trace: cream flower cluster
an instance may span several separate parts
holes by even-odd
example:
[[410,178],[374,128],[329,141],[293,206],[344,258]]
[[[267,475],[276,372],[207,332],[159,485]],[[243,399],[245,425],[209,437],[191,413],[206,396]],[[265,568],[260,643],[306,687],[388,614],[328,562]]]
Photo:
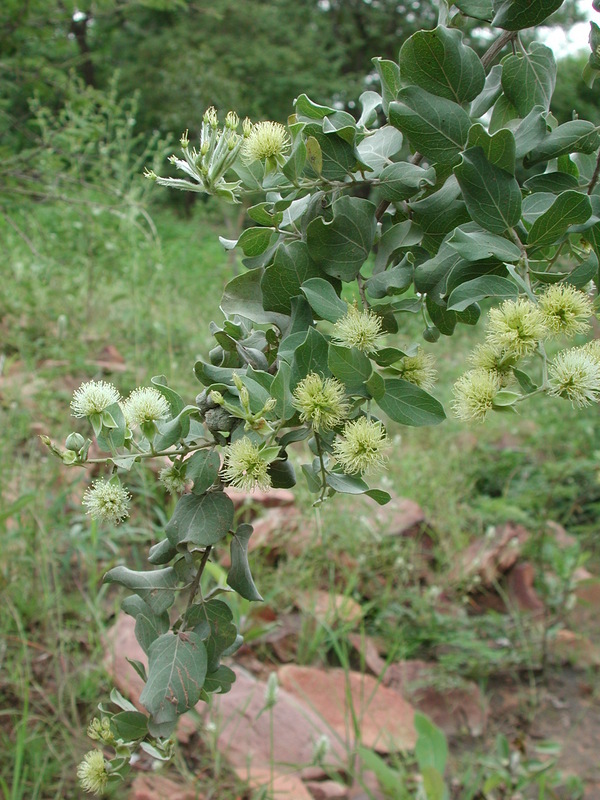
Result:
[[224,452],[224,459],[223,476],[230,485],[245,491],[261,490],[266,492],[271,486],[271,479],[268,473],[269,463],[261,453],[260,446],[251,440],[247,435],[225,447]]
[[338,426],[348,415],[349,405],[345,395],[345,389],[342,383],[334,378],[325,378],[316,373],[311,373],[298,383],[293,393],[293,404],[300,412],[301,421],[310,423],[315,431],[328,431]]
[[[493,407],[497,393],[509,384],[513,376],[513,370],[521,360],[538,350],[544,341],[558,337],[570,338],[589,331],[593,305],[588,295],[568,284],[561,283],[549,286],[541,295],[538,304],[525,297],[506,301],[489,312],[485,344],[478,345],[468,358],[474,368],[460,377],[454,386],[453,410],[461,420],[482,422]],[[567,398],[576,406],[597,402],[600,394],[598,349],[593,351],[586,347],[560,352],[548,366],[548,390],[550,394]]]

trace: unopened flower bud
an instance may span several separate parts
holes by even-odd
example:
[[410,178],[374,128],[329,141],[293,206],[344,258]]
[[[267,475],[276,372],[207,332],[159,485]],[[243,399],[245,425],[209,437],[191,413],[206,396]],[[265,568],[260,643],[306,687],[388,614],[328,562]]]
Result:
[[215,108],[211,106],[205,112],[203,117],[203,121],[214,129],[216,129],[218,125],[218,118],[217,113]]
[[84,437],[80,434],[76,432],[72,432],[66,439],[65,444],[66,448],[72,451],[79,452],[83,447],[85,443]]
[[229,111],[226,116],[225,124],[230,130],[235,131],[239,124],[239,116],[233,111]]

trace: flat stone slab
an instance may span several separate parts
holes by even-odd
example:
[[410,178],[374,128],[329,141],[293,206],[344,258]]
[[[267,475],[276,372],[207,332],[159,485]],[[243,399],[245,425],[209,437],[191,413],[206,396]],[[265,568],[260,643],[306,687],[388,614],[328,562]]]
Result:
[[383,686],[372,676],[340,669],[325,670],[313,667],[300,667],[293,665],[284,665],[278,672],[281,685],[320,716],[341,741],[351,745],[354,739],[353,720],[354,714],[360,727],[360,741],[366,747],[385,753],[409,750],[414,748],[416,741],[416,732],[414,726],[414,709],[398,692]]

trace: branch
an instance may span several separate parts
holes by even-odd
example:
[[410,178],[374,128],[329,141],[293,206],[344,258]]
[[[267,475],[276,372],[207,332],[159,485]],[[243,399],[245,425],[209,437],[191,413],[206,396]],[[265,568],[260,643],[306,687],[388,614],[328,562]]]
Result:
[[497,40],[493,42],[481,58],[482,65],[487,69],[504,47],[512,41],[516,39],[518,35],[518,31],[504,31]]

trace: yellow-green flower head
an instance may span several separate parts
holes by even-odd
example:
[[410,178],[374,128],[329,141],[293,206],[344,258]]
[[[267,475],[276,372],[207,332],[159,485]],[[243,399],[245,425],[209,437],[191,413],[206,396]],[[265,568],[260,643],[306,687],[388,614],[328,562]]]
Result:
[[239,124],[239,116],[233,111],[229,111],[226,116],[225,124],[230,130],[235,131]]
[[245,436],[231,444],[224,449],[224,462],[223,475],[225,479],[231,486],[247,491],[259,490],[266,491],[271,488],[271,479],[268,473],[268,463],[261,454],[259,446]]
[[557,354],[549,366],[548,372],[551,395],[563,397],[570,400],[574,407],[582,407],[587,406],[600,400],[600,362],[584,347],[563,351]]
[[203,122],[208,125],[215,129],[217,128],[218,124],[218,117],[216,109],[212,106],[205,111],[203,118]]
[[293,404],[301,413],[301,421],[311,423],[314,430],[328,431],[340,424],[347,416],[349,408],[343,384],[334,378],[324,378],[316,373],[309,373],[296,387],[293,393],[294,400]]
[[243,156],[247,163],[269,159],[277,159],[283,155],[289,146],[290,139],[286,128],[280,123],[268,121],[263,121],[255,124],[246,138],[243,147]]
[[400,377],[427,391],[432,389],[437,376],[437,372],[434,367],[435,361],[433,356],[420,348],[415,356],[406,356],[394,365]]
[[588,353],[592,358],[600,363],[600,339],[593,339],[584,345],[583,345],[581,349]]
[[107,768],[107,764],[101,751],[97,750],[92,750],[87,753],[77,769],[77,774],[81,787],[85,792],[100,795],[104,792],[107,786],[109,776]]
[[170,406],[167,400],[157,389],[149,387],[140,387],[131,392],[123,406],[123,411],[127,424],[130,428],[139,425],[156,421],[167,417],[170,413]]
[[70,406],[73,416],[81,418],[88,417],[94,414],[100,414],[110,406],[120,401],[121,397],[115,386],[105,381],[89,381],[81,385],[74,393]]
[[346,347],[354,347],[363,352],[369,353],[378,348],[382,335],[382,325],[381,318],[369,309],[361,311],[354,305],[348,307],[347,313],[334,324],[334,340]]
[[346,473],[352,474],[361,473],[367,473],[384,466],[387,459],[386,452],[390,445],[385,429],[381,423],[363,417],[346,423],[343,430],[342,439],[336,439],[333,446],[334,455]]
[[101,742],[106,745],[111,746],[115,745],[115,738],[110,726],[110,721],[108,717],[104,717],[101,719],[95,717],[90,722],[87,729],[87,734],[90,739]]
[[509,382],[512,376],[512,367],[516,365],[518,357],[513,354],[508,354],[500,348],[488,342],[476,346],[469,356],[469,361],[475,369],[482,369],[489,372],[495,373],[498,377],[502,386],[506,386]]
[[177,465],[172,464],[163,468],[159,474],[159,481],[170,494],[174,495],[179,494],[183,494],[186,488],[186,483],[185,476]]
[[521,297],[515,301],[509,300],[504,302],[497,308],[493,308],[489,311],[487,338],[489,343],[511,355],[521,357],[529,354],[535,350],[539,341],[545,338],[548,333],[545,317],[540,308],[528,299]]
[[555,284],[548,287],[539,299],[539,306],[544,316],[547,327],[553,335],[563,335],[569,338],[588,331],[590,327],[589,320],[593,312],[592,300],[583,292],[568,284]]
[[501,386],[501,382],[497,374],[483,369],[474,369],[462,375],[456,382],[453,388],[454,400],[452,405],[455,415],[463,421],[470,421],[483,422],[487,414],[492,408],[494,399]]
[[98,479],[85,492],[81,503],[87,508],[87,512],[93,519],[104,520],[117,524],[129,516],[129,504],[130,494],[116,481],[112,480],[107,482],[103,479]]

